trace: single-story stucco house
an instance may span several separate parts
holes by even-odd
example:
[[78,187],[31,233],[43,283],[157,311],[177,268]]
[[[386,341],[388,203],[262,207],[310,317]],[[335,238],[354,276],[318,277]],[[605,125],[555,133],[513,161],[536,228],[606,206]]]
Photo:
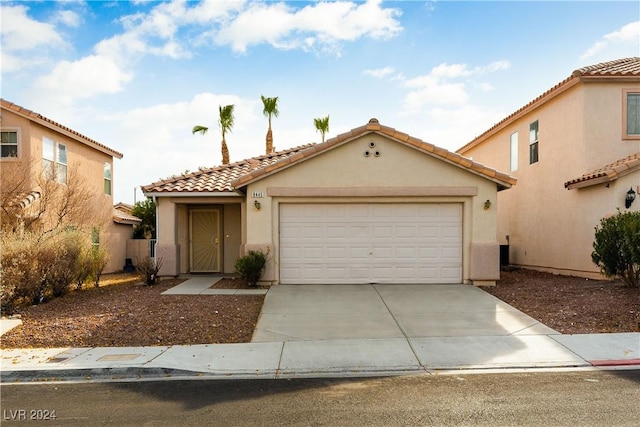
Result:
[[275,284],[460,283],[480,285],[493,284],[499,277],[499,246],[497,240],[497,192],[508,189],[517,182],[515,178],[381,124],[374,118],[366,124],[319,144],[310,144],[160,181],[143,187],[143,194],[154,199],[157,206],[157,255],[163,262],[160,275],[169,276],[191,273],[233,273],[236,259],[250,249],[268,252],[268,262],[262,281]]

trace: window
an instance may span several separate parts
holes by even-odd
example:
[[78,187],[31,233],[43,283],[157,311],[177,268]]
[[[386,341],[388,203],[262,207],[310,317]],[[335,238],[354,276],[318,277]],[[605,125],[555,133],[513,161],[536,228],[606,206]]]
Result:
[[43,138],[42,148],[43,152],[42,170],[43,178],[47,179],[53,179],[54,175],[55,163],[55,153],[54,148],[55,142],[47,138]]
[[510,171],[516,171],[518,168],[518,132],[516,132],[510,135]]
[[530,164],[538,162],[539,158],[539,126],[537,120],[530,124],[529,135],[529,154]]
[[623,111],[624,121],[623,125],[625,131],[624,138],[629,139],[635,139],[640,138],[640,92],[625,91],[624,90],[625,99],[624,97],[625,105]]
[[58,183],[67,184],[67,152],[65,144],[59,144],[48,138],[44,137],[42,146],[43,154],[43,177],[46,179],[55,179]]
[[57,144],[57,163],[56,167],[57,177],[58,182],[65,184],[67,183],[67,155],[66,146],[62,144]]
[[18,157],[18,131],[6,131],[2,130],[1,133],[1,158],[7,158]]
[[111,164],[107,163],[104,163],[104,192],[107,196],[112,194],[112,179],[111,168]]

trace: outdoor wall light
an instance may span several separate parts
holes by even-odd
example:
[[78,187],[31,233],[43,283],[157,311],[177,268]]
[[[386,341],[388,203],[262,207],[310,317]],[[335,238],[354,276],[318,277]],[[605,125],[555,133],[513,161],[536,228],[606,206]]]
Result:
[[484,203],[484,210],[488,210],[491,206],[492,204],[490,200],[488,198]]
[[636,192],[632,189],[634,188],[630,188],[630,189],[626,194],[625,202],[625,206],[628,210],[630,208],[632,204],[636,197]]
[[257,200],[255,200],[254,203],[255,208],[259,211],[261,209],[261,205],[259,201]]

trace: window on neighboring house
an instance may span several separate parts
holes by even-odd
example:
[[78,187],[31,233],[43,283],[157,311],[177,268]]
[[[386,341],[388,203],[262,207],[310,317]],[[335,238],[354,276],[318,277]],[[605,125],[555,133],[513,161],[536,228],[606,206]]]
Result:
[[43,178],[48,179],[54,179],[55,161],[54,141],[47,138],[43,138],[42,149],[43,156],[42,165],[42,170]]
[[65,184],[67,183],[67,153],[66,146],[62,144],[57,144],[57,162],[56,166],[57,178],[58,182]]
[[59,144],[48,138],[44,137],[42,146],[43,154],[43,177],[46,179],[55,179],[58,183],[67,184],[67,152],[65,144]]
[[539,125],[537,120],[530,124],[529,135],[529,154],[530,164],[538,162],[539,158]]
[[625,130],[625,138],[632,139],[640,138],[640,92],[625,91],[625,103],[624,114],[625,118],[624,122]]
[[510,135],[510,171],[516,171],[518,168],[518,132],[516,132]]
[[2,130],[1,133],[1,158],[10,158],[18,156],[18,131],[15,130],[9,131]]
[[107,196],[112,194],[112,181],[111,164],[109,163],[104,163],[104,192]]

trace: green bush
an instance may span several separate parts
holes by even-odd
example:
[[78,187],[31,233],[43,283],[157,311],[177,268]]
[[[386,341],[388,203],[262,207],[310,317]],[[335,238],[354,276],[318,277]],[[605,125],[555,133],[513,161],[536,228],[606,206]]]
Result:
[[615,215],[601,220],[600,225],[595,228],[595,240],[593,244],[592,260],[600,269],[602,273],[608,277],[618,277],[628,286],[637,288],[640,284],[640,212],[619,213]]
[[247,281],[249,285],[256,286],[257,283],[262,276],[266,263],[266,256],[263,252],[250,250],[246,255],[237,259],[235,265],[235,271],[240,275],[243,280]]

